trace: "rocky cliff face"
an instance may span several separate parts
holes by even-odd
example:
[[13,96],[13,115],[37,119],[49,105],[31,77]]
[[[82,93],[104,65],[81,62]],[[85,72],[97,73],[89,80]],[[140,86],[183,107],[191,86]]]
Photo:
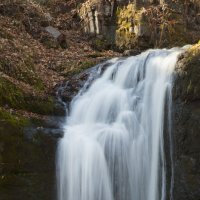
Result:
[[180,57],[176,67],[176,75],[175,84],[173,92],[174,107],[173,112],[174,112],[173,127],[174,151],[174,200],[198,200],[200,196],[200,144],[200,78],[200,43],[191,48],[185,53]]
[[93,34],[97,36],[102,35],[108,40],[106,41],[113,44],[120,49],[130,49],[135,48],[146,49],[152,47],[167,47],[183,45],[189,43],[194,43],[198,41],[198,35],[200,35],[200,24],[199,1],[188,1],[178,0],[174,1],[170,0],[149,0],[145,1],[137,0],[132,1],[120,0],[114,0],[110,1],[102,0],[89,0],[80,6],[79,14],[83,22],[82,25],[85,32]]

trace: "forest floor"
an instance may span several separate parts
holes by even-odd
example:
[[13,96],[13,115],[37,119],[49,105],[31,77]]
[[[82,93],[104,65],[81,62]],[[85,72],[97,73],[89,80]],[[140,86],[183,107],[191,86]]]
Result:
[[[0,3],[0,86],[0,107],[13,111],[13,109],[21,113],[26,116],[30,113],[43,114],[47,112],[41,113],[34,109],[21,105],[17,105],[26,100],[25,104],[29,104],[28,97],[37,99],[39,98],[44,100],[53,95],[58,84],[68,79],[75,74],[80,72],[108,58],[119,56],[119,53],[108,50],[98,51],[95,47],[94,41],[91,36],[83,34],[80,25],[80,20],[77,14],[77,8],[81,2],[72,0],[68,1],[62,0],[52,0],[48,1],[36,0],[2,0]],[[20,95],[12,94],[7,85],[9,85],[12,91],[12,86],[19,91]],[[50,34],[46,29],[48,26],[51,30]],[[23,110],[29,111],[25,113]],[[24,94],[26,98],[22,97]],[[15,103],[12,102],[14,98]],[[55,36],[56,33],[59,37]]]

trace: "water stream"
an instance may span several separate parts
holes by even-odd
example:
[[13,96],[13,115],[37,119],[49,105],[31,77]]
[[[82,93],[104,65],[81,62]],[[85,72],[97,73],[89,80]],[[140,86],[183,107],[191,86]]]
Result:
[[64,137],[60,140],[58,148],[57,169],[58,195],[59,200],[166,200],[166,168],[163,137],[165,112],[170,116],[170,106],[167,106],[169,109],[165,109],[166,101],[171,105],[171,91],[173,79],[173,72],[178,56],[182,50],[180,49],[172,49],[170,50],[149,50],[137,56],[129,57],[125,59],[114,59],[109,62],[109,67],[102,72],[101,68],[95,72],[103,75],[94,80],[88,88],[88,81],[85,86],[73,100],[70,107],[70,113],[66,120]]

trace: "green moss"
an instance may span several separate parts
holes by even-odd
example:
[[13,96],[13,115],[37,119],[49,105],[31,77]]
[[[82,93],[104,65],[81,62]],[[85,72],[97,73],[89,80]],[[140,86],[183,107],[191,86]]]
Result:
[[102,54],[98,52],[94,53],[87,55],[88,58],[95,58],[102,57]]
[[70,69],[66,71],[63,72],[63,75],[67,77],[72,76],[76,74],[80,73],[89,68],[95,65],[96,64],[96,60],[88,60],[84,61],[80,61],[79,63],[71,63],[71,64],[69,63],[66,65],[70,66]]
[[12,83],[4,78],[0,78],[0,106],[6,106],[6,105],[12,108],[26,110],[31,112],[40,114],[49,115],[54,113],[54,101],[52,97],[45,98],[47,97],[32,96],[31,94],[27,94],[25,93],[20,89]]
[[28,111],[29,111],[40,114],[45,115],[50,115],[54,114],[54,101],[53,97],[43,98],[38,97],[26,96],[25,98],[25,102],[27,102],[24,106],[24,108]]
[[[28,125],[30,121],[19,115],[13,114],[12,114],[8,112],[0,107],[0,151],[0,166],[1,168],[1,163],[5,163],[7,158],[8,160],[12,155],[15,159],[16,149],[14,149],[13,148],[17,145],[19,145],[21,140],[23,137],[23,131],[24,127]],[[14,155],[8,154],[10,155],[4,155],[5,143],[7,143],[10,145],[10,149],[12,149],[10,153],[12,152],[13,154]],[[0,177],[0,186],[1,188],[1,184],[4,178]]]
[[187,101],[195,101],[200,99],[200,59],[199,61],[200,55],[200,45],[199,43],[195,45],[194,45],[190,48],[184,53],[182,58],[179,61],[182,67],[182,70],[186,76],[181,83],[183,85],[181,86],[183,89],[182,93],[183,98]]
[[93,66],[95,63],[94,61],[89,60],[87,61],[81,62],[79,66],[81,70],[83,70],[88,69],[88,68]]
[[7,105],[14,108],[21,107],[20,105],[23,105],[25,103],[24,100],[24,96],[23,92],[19,89],[13,84],[9,81],[3,78],[0,78],[0,105]]
[[19,115],[15,115],[11,114],[4,109],[0,108],[0,122],[1,122],[0,124],[4,122],[8,123],[8,124],[14,128],[14,127],[16,128],[20,128],[25,126],[30,122],[27,119]]
[[99,51],[108,50],[110,47],[110,43],[104,38],[94,38],[92,41],[92,47],[97,50]]

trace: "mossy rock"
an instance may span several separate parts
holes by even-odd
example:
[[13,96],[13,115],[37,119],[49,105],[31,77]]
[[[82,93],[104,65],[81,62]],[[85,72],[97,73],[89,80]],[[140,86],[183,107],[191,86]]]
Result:
[[47,97],[34,96],[31,94],[26,93],[15,85],[6,79],[1,77],[0,80],[0,106],[8,106],[12,108],[25,110],[28,111],[35,113],[46,115],[49,115],[54,114],[54,110],[55,106],[54,105],[54,101],[53,97],[51,97],[45,98]]
[[21,107],[24,103],[25,105],[24,99],[24,95],[22,91],[9,81],[4,78],[1,78],[0,76],[0,105],[9,105],[9,106],[14,108]]
[[26,139],[24,132],[24,128],[30,125],[30,121],[19,115],[10,114],[5,110],[0,108],[0,192],[2,200],[9,200],[28,199],[32,200],[45,199],[43,200],[55,199],[55,187],[54,189],[55,181],[55,171],[54,164],[56,147],[56,143],[55,139],[49,136],[43,135],[38,136],[31,139]]
[[[182,94],[176,94],[183,98],[183,100],[188,101],[196,101],[200,99],[200,51],[200,43],[196,44],[191,47],[183,54],[182,55],[179,60],[176,67],[176,70],[178,74],[177,81],[179,81],[179,84],[176,89],[182,92],[180,93]],[[181,90],[178,88],[182,88]]]

